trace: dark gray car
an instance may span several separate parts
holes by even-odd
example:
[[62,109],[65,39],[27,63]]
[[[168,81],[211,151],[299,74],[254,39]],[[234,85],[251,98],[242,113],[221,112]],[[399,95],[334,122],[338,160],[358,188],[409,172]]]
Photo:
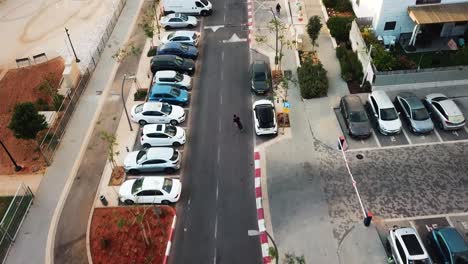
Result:
[[340,103],[340,108],[350,135],[351,137],[362,138],[368,138],[371,134],[371,125],[364,107],[361,100],[359,96],[353,95],[347,95],[342,97]]
[[155,72],[163,70],[174,70],[181,73],[193,74],[195,70],[195,64],[193,60],[189,59],[185,59],[175,55],[155,55],[151,60],[150,68],[152,73],[155,74]]
[[424,105],[421,99],[420,99],[414,94],[410,92],[402,92],[397,95],[395,100],[395,104],[397,108],[402,114],[404,120],[409,124],[410,128],[413,133],[429,133],[434,129],[434,125],[427,110]]
[[251,66],[251,86],[252,90],[256,93],[261,94],[268,92],[271,88],[272,87],[272,83],[271,72],[269,66],[266,62],[262,61],[254,61]]

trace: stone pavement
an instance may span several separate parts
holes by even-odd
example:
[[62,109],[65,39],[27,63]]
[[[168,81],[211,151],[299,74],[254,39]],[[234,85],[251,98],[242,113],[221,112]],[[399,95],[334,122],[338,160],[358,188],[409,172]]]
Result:
[[47,170],[39,187],[32,207],[19,231],[18,236],[10,251],[7,262],[24,264],[35,263],[50,263],[50,252],[46,252],[46,245],[51,246],[49,238],[49,231],[55,224],[58,219],[54,215],[56,209],[66,196],[67,189],[71,185],[67,181],[69,177],[74,175],[82,157],[83,149],[92,129],[92,125],[99,114],[100,107],[107,94],[106,89],[112,80],[118,65],[112,57],[116,50],[126,41],[142,1],[128,1],[122,12],[87,88],[81,98],[72,118],[52,164]]

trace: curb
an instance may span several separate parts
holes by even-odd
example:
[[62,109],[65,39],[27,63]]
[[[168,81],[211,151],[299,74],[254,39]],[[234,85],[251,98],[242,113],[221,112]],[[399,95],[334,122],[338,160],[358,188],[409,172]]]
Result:
[[266,232],[264,213],[262,202],[262,196],[261,177],[260,154],[259,150],[254,150],[255,174],[255,191],[256,203],[257,213],[258,225],[260,233],[259,238],[260,240],[263,259],[263,263],[267,264],[271,262],[271,258],[269,255],[269,249],[268,238]]
[[172,239],[175,229],[176,219],[176,215],[174,215],[174,217],[171,228],[171,232],[169,236],[168,243],[167,243],[165,255],[162,263],[165,264],[167,263],[167,260],[170,253],[172,241]]
[[248,36],[247,40],[250,48],[252,48],[252,42],[253,26],[253,2],[252,0],[248,0],[247,2],[248,20],[248,24],[247,22],[248,28]]

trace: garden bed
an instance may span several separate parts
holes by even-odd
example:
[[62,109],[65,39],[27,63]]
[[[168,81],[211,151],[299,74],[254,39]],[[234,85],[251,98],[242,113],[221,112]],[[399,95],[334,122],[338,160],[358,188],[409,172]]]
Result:
[[[98,264],[105,264],[109,263],[116,264],[140,263],[153,264],[158,264],[162,263],[164,258],[168,240],[171,235],[171,228],[175,214],[175,210],[169,206],[134,206],[132,207],[96,208],[94,211],[90,229],[90,246],[93,263]],[[145,225],[145,231],[149,240],[149,246],[146,245],[141,225]],[[158,217],[153,208],[161,208],[160,213]]]

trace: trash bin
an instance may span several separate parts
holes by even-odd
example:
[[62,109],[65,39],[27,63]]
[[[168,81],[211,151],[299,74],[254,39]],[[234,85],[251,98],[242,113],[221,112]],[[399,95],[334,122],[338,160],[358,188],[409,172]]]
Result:
[[364,219],[364,224],[367,228],[371,223],[372,217],[373,216],[371,212],[367,212],[366,217]]
[[99,198],[99,199],[104,206],[107,206],[108,204],[108,202],[105,196],[104,195],[100,195]]

